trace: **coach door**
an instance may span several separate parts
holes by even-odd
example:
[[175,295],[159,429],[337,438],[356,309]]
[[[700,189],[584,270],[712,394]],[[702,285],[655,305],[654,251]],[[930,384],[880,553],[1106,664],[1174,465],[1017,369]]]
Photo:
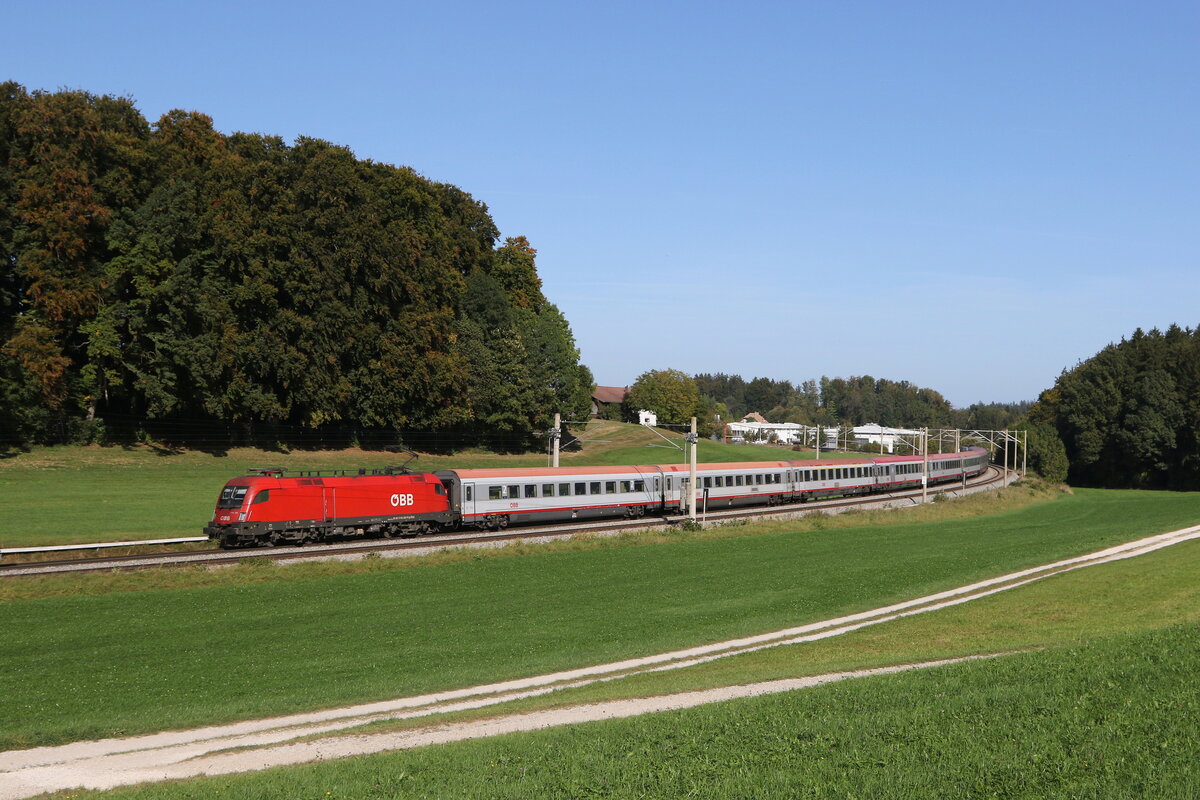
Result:
[[681,477],[672,473],[667,473],[662,476],[663,486],[663,497],[665,505],[664,510],[678,507],[681,495]]
[[475,510],[475,485],[470,483],[462,482],[461,515],[463,519],[474,518]]

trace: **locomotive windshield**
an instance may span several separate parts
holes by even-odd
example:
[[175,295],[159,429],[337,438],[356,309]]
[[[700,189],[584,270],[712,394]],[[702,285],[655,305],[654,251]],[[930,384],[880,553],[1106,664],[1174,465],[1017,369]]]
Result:
[[217,507],[225,509],[240,508],[242,505],[249,487],[245,486],[226,486],[222,491]]

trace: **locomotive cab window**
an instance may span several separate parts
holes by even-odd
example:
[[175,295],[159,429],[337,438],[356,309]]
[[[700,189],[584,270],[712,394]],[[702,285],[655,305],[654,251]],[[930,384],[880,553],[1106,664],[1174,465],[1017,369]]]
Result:
[[242,505],[249,487],[245,486],[227,486],[222,491],[218,504],[218,508],[240,508]]
[[270,499],[270,489],[266,489],[258,492],[254,497],[251,504],[258,504],[266,502]]

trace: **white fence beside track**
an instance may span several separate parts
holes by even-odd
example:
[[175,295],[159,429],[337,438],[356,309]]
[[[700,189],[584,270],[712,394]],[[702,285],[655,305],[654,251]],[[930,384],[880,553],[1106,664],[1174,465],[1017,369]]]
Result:
[[7,554],[30,553],[41,553],[82,550],[141,546],[146,545],[162,545],[190,543],[207,541],[208,537],[202,536],[198,537],[191,537],[110,542],[76,544],[49,546],[30,547],[0,548],[0,558]]

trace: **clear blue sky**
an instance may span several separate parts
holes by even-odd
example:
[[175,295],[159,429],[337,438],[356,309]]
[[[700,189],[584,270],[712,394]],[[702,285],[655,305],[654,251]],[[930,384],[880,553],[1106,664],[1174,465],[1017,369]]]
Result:
[[34,89],[74,88],[130,96],[151,122],[173,107],[208,112],[219,130],[317,137],[348,146],[361,158],[411,166],[431,179],[454,183],[488,204],[504,236],[526,235],[536,247],[546,295],[564,311],[598,383],[621,385],[656,367],[792,379],[870,374],[938,388],[955,404],[1035,398],[1064,369],[1138,328],[1200,325],[1200,5],[1195,2],[821,3],[602,2],[99,2],[14,0],[5,4],[0,76]]

